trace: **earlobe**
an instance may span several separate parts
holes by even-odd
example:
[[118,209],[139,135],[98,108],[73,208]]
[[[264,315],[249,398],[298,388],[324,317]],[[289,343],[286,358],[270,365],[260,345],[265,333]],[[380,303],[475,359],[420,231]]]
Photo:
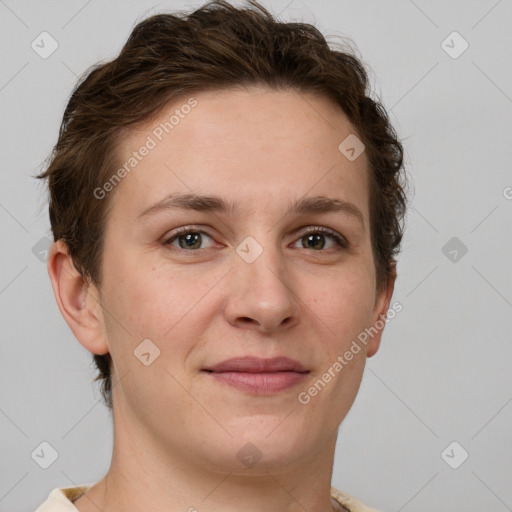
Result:
[[59,310],[79,342],[89,351],[94,354],[105,354],[109,352],[104,331],[100,305],[96,287],[84,279],[75,267],[66,244],[59,239],[51,246],[48,258],[48,271]]
[[383,332],[386,322],[387,313],[389,309],[396,279],[396,265],[393,265],[392,269],[389,274],[386,286],[380,291],[377,297],[374,309],[372,324],[374,334],[370,339],[367,346],[367,357],[371,357],[376,354],[379,348]]

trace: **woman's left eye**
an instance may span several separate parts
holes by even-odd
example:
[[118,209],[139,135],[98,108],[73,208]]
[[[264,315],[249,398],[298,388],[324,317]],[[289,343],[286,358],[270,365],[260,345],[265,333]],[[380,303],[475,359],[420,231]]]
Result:
[[[348,248],[348,243],[346,239],[335,231],[325,228],[319,227],[317,228],[312,228],[303,234],[295,244],[299,242],[303,244],[303,248],[312,249],[316,251],[326,249],[326,244],[325,240],[330,238],[333,243],[335,248],[342,249]],[[327,249],[333,249],[332,245],[331,247],[327,247]]]
[[[335,231],[321,227],[316,227],[304,232],[294,244],[301,243],[303,248],[318,251],[325,249],[346,249],[349,245],[346,239],[341,235]],[[187,228],[179,231],[163,242],[164,245],[190,251],[212,247],[213,243],[213,238],[202,230],[193,229]],[[206,240],[210,240],[210,244],[206,247],[202,247],[202,243]],[[331,246],[326,242],[326,238],[331,240]]]

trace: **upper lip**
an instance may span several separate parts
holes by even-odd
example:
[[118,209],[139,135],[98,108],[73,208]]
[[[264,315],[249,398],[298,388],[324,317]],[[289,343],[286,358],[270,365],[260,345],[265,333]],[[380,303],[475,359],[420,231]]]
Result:
[[262,358],[247,356],[243,357],[232,358],[221,362],[215,365],[206,367],[202,370],[214,372],[235,372],[258,373],[265,373],[291,371],[304,373],[309,371],[299,362],[290,358],[281,356],[273,358]]

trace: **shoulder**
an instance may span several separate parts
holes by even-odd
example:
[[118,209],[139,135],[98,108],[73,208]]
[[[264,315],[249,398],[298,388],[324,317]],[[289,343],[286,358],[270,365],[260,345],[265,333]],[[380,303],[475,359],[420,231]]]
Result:
[[[93,484],[84,484],[75,487],[61,488],[56,488],[51,491],[47,499],[37,508],[35,512],[76,512],[79,510],[71,503],[93,486]],[[380,512],[375,509],[368,507],[355,498],[332,487],[331,490],[331,497],[350,512]]]
[[331,487],[331,497],[333,498],[341,505],[350,512],[379,512],[378,510],[369,507],[365,505],[355,498],[347,494],[340,491],[333,487]]
[[92,484],[84,484],[74,487],[60,488],[56,488],[52,490],[46,500],[37,508],[35,512],[77,512],[78,510],[73,504],[72,502],[94,485]]

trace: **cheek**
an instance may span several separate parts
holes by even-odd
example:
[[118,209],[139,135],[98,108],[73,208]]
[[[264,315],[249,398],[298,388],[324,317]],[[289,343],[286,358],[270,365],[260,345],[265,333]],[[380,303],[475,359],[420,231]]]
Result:
[[[179,352],[188,350],[186,340],[199,328],[197,311],[201,311],[205,296],[223,276],[222,269],[213,271],[196,268],[192,265],[179,269],[165,261],[155,262],[155,258],[150,255],[113,254],[105,257],[105,269],[110,269],[105,274],[102,297],[105,310],[105,323],[108,338],[112,345],[112,352],[127,352],[126,345],[129,341],[132,351],[143,339],[150,339],[162,349],[172,342],[175,357],[179,361]],[[203,324],[208,320],[207,313],[203,311]]]
[[367,346],[358,338],[370,324],[374,295],[372,281],[362,275],[347,273],[343,277],[326,282],[325,295],[317,294],[311,302],[317,328],[322,330],[319,337],[323,350],[321,361],[306,387],[300,391],[304,393],[298,397],[300,405],[307,402],[308,414],[314,424],[314,417],[323,416],[326,424],[335,430],[352,405],[358,391],[365,365]]
[[301,288],[304,295],[303,301],[307,304],[317,324],[325,334],[323,337],[325,348],[331,358],[335,358],[348,345],[368,326],[371,321],[375,297],[375,291],[373,283],[373,275],[365,266],[358,269],[343,269],[321,280],[309,278],[303,278]]

